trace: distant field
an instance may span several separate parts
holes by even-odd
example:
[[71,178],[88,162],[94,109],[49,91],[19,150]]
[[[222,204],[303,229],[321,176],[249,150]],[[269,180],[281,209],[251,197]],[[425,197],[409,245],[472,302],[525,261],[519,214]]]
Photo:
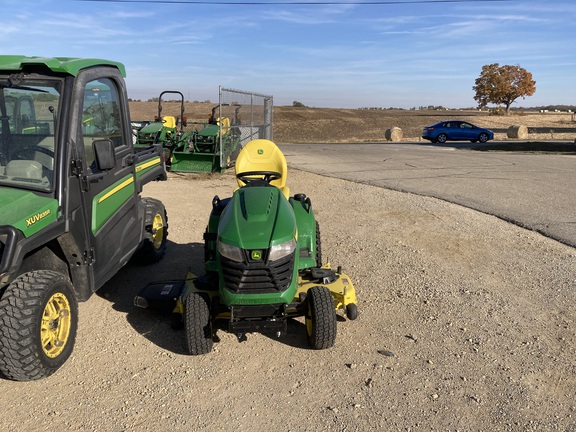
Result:
[[[510,125],[523,125],[529,128],[529,140],[542,140],[559,139],[573,142],[576,137],[576,123],[570,113],[529,113],[506,116],[493,116],[485,112],[456,110],[452,111],[367,110],[320,108],[301,108],[276,106],[273,115],[273,128],[274,140],[280,143],[374,142],[384,142],[385,130],[396,126],[402,129],[405,141],[419,141],[423,127],[445,119],[462,119],[493,130],[497,140],[507,139],[506,131]],[[157,114],[157,102],[130,102],[132,120],[150,120]],[[206,103],[186,103],[185,114],[189,121],[206,121],[214,104]],[[171,102],[163,103],[163,115],[179,115],[179,104]]]

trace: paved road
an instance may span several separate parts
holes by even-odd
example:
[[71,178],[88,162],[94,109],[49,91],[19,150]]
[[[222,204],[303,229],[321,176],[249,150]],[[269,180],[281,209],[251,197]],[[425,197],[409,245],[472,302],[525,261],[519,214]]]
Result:
[[491,214],[541,233],[576,248],[576,156],[558,155],[479,152],[468,150],[469,145],[439,146],[420,143],[403,143],[379,144],[284,144],[280,146],[286,156],[289,166],[320,174],[438,198]]

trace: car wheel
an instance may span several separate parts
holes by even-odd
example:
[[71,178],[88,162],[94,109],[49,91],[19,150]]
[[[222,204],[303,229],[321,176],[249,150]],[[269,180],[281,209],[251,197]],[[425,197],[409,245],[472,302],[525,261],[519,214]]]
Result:
[[489,139],[489,138],[488,134],[484,133],[481,133],[478,138],[478,141],[481,143],[486,143]]
[[439,134],[437,138],[437,142],[442,144],[446,142],[448,138],[446,134],[442,133],[440,134]]

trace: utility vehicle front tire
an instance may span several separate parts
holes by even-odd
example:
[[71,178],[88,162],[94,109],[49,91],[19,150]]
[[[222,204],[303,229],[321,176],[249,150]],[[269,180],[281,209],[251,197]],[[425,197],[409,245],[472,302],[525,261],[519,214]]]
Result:
[[143,264],[152,264],[161,260],[165,253],[167,244],[168,228],[168,218],[165,208],[158,202],[146,199],[142,199],[147,204],[145,228],[147,232],[143,243],[137,253],[136,257],[139,262]]
[[68,278],[59,272],[48,270],[38,270],[21,275],[8,286],[0,302],[0,372],[9,379],[20,381],[36,380],[50,376],[60,368],[72,354],[76,336],[78,316],[78,302],[72,285]]
[[307,299],[308,304],[307,313],[305,320],[309,344],[314,349],[326,349],[334,346],[336,338],[337,322],[334,301],[331,293],[325,286],[315,286],[308,290]]
[[188,352],[192,355],[199,355],[211,352],[213,345],[211,318],[210,309],[207,298],[196,292],[191,292],[185,300],[184,326],[185,332],[186,345]]

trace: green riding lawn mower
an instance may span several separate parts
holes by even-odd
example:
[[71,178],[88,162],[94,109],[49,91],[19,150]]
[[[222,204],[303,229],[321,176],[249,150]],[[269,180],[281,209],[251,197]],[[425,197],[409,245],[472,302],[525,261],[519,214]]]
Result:
[[314,349],[332,348],[336,339],[337,310],[342,310],[349,320],[357,319],[357,303],[355,289],[350,279],[339,267],[335,270],[322,261],[320,230],[314,215],[310,198],[301,193],[291,196],[286,182],[287,166],[284,156],[276,145],[269,140],[259,139],[248,142],[240,152],[235,167],[238,187],[230,198],[214,197],[208,224],[204,235],[205,247],[205,275],[197,277],[189,273],[185,281],[150,284],[141,291],[134,301],[138,307],[151,307],[167,304],[173,315],[173,326],[184,326],[187,350],[194,355],[210,353],[218,329],[225,329],[242,339],[247,332],[273,332],[279,335],[287,331],[287,321],[291,318],[304,317],[309,344]]
[[[239,110],[241,106],[236,104],[232,122],[229,117],[219,115],[222,105],[217,105],[213,107],[208,121],[200,122],[188,122],[184,114],[185,110],[183,93],[177,91],[163,91],[158,98],[158,112],[153,121],[131,121],[134,134],[134,143],[136,148],[146,148],[152,145],[161,145],[164,149],[167,167],[173,172],[224,172],[234,161],[240,149],[240,132],[238,126],[240,122]],[[163,108],[162,97],[166,94],[175,94],[179,96],[180,104],[180,116],[162,115]]]

